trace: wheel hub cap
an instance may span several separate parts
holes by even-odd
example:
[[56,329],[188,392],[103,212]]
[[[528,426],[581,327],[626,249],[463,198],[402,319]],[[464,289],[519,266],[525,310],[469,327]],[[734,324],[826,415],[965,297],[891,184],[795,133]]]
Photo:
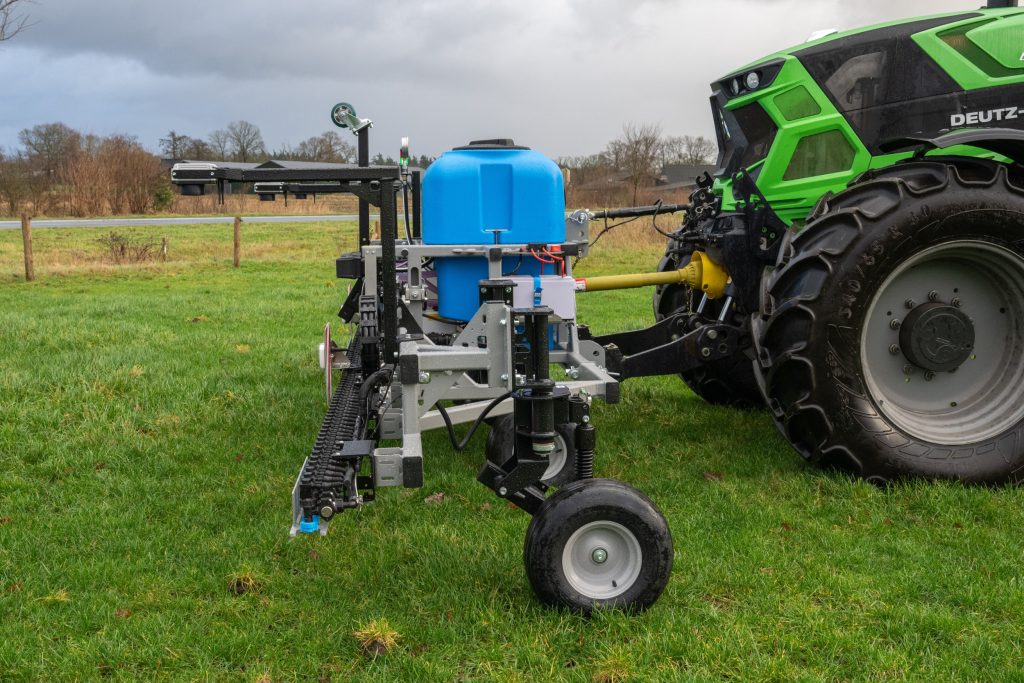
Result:
[[900,344],[906,358],[914,365],[933,372],[948,372],[956,369],[970,357],[974,348],[975,336],[974,324],[968,316],[954,306],[941,303],[928,303],[916,307],[908,315],[900,329]]
[[579,528],[567,539],[562,555],[562,568],[567,581],[575,590],[588,599],[610,599],[627,592],[639,577],[643,561],[643,555],[639,542],[634,534],[621,524],[606,519],[588,523]]

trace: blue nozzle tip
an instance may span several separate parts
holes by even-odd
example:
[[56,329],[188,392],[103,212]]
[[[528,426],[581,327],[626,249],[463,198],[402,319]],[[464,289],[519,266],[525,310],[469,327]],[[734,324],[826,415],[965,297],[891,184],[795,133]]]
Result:
[[313,515],[311,520],[307,521],[304,519],[300,522],[299,529],[300,532],[310,534],[315,533],[319,528],[319,522],[320,520],[319,515]]

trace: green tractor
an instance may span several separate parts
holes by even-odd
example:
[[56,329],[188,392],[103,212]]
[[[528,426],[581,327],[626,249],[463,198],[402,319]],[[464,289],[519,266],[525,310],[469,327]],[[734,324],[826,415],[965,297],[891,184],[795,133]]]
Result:
[[737,353],[682,373],[693,391],[714,404],[767,407],[784,435],[807,461],[848,471],[878,483],[909,476],[988,482],[1017,481],[1024,472],[1024,11],[1004,0],[979,10],[932,16],[828,35],[753,63],[714,83],[711,101],[720,152],[716,176],[700,179],[684,223],[671,237],[660,270],[672,271],[686,267],[695,251],[729,272],[730,284],[717,299],[680,284],[659,286],[653,299],[659,320],[687,311],[694,326],[729,320],[748,334]]

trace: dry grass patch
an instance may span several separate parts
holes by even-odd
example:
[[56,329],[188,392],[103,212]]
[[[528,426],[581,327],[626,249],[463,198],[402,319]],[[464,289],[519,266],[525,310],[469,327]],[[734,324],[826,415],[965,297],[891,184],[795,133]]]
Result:
[[259,593],[263,588],[265,584],[264,580],[248,569],[239,572],[233,573],[227,579],[228,590],[237,595],[241,595],[253,593]]
[[379,619],[371,622],[363,628],[355,631],[352,635],[356,638],[361,652],[365,655],[373,657],[389,653],[398,646],[399,633],[393,629],[385,619]]

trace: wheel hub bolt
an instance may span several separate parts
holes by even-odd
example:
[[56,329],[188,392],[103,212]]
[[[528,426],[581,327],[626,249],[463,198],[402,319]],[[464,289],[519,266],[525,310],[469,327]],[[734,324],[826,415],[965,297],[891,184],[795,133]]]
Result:
[[907,375],[909,375],[913,373],[914,369],[912,365],[908,364],[906,364],[903,368],[903,373]]
[[594,549],[591,555],[592,560],[597,564],[602,564],[606,562],[608,558],[608,552],[603,548],[599,547]]
[[901,325],[901,321],[898,319],[894,319],[892,320],[891,320],[889,325],[891,329],[895,330],[899,329]]
[[928,295],[928,297],[929,301],[934,302],[938,300],[939,298],[939,294],[940,293],[935,290],[931,290]]
[[960,299],[958,298],[953,298],[951,302],[953,306],[958,308],[961,307],[962,303]]
[[898,344],[892,344],[889,348],[889,352],[893,355],[898,355],[901,351],[901,350]]
[[701,349],[701,355],[706,358],[710,356],[711,354],[711,349],[707,347],[705,347]]
[[932,371],[927,371],[924,375],[925,382],[926,381],[931,381],[935,378],[935,373]]
[[907,299],[905,302],[905,307],[908,309],[912,309],[916,307],[916,301],[912,299]]

